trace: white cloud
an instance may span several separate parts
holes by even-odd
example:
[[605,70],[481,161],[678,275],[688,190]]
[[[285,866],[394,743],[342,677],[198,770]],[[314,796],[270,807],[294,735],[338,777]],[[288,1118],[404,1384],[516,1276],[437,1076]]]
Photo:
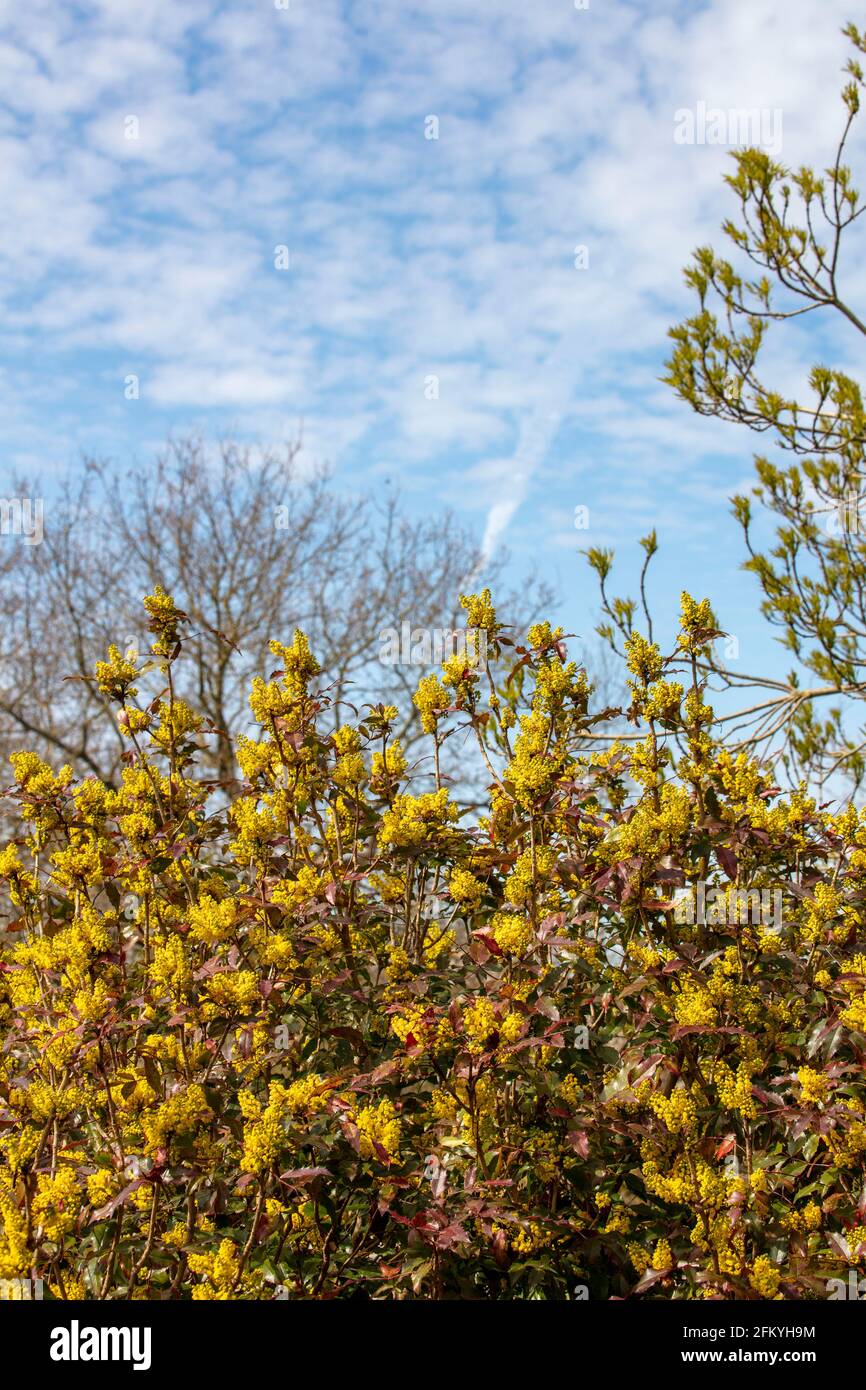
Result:
[[[359,4],[297,0],[283,13],[265,1],[105,0],[74,8],[33,0],[26,8],[1,4],[0,82],[10,109],[0,119],[0,288],[8,358],[0,383],[4,443],[10,458],[68,462],[84,447],[159,431],[154,406],[174,425],[205,419],[279,437],[303,417],[307,450],[347,473],[401,476],[408,491],[455,503],[478,522],[487,548],[513,535],[526,547],[547,545],[548,523],[584,501],[624,532],[661,510],[672,530],[713,525],[724,483],[711,460],[729,454],[741,476],[749,442],[693,418],[658,385],[669,323],[688,309],[680,271],[694,244],[712,237],[731,205],[721,179],[730,162],[724,149],[674,145],[674,111],[700,100],[722,107],[782,107],[786,158],[824,163],[839,131],[839,86],[849,0],[748,0],[646,5],[608,0],[580,13],[564,0]],[[809,345],[805,337],[775,357],[786,380],[802,374]],[[132,370],[144,383],[138,417],[121,408],[120,382]],[[292,270],[274,270],[274,246],[290,246]],[[440,378],[439,400],[425,399],[423,383],[430,373]],[[574,247],[589,246],[589,270],[574,269]],[[439,116],[439,140],[424,140],[424,120]],[[138,116],[138,140],[125,139],[124,117]]]

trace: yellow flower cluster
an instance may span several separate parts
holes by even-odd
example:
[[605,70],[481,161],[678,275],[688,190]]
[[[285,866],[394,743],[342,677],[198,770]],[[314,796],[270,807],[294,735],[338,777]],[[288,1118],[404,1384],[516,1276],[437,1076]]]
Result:
[[466,869],[458,866],[452,871],[449,881],[449,891],[455,902],[473,909],[478,907],[485,893],[485,885]]
[[[512,643],[487,590],[462,600],[488,668],[461,651],[421,681],[414,698],[430,757],[392,737],[398,708],[338,706],[303,633],[270,648],[279,670],[254,682],[249,703],[260,726],[236,744],[242,782],[214,781],[196,770],[214,731],[179,694],[186,614],[160,589],[146,601],[155,661],[111,648],[95,675],[127,741],[113,786],[16,752],[8,801],[14,832],[0,854],[4,921],[0,949],[0,1278],[39,1274],[55,1297],[240,1299],[344,1297],[361,1280],[370,1298],[452,1298],[493,1287],[512,1298],[558,1297],[573,1280],[603,1297],[628,1297],[644,1273],[650,1298],[812,1296],[817,1281],[860,1259],[866,1236],[858,1203],[866,1177],[866,1101],[861,1062],[866,1020],[866,954],[860,917],[866,878],[866,813],[823,809],[803,788],[783,795],[755,757],[720,747],[698,657],[717,629],[709,603],[683,595],[681,635],[670,656],[631,628],[634,610],[620,606],[637,735],[592,751],[601,716],[561,629],[541,621]],[[785,890],[783,928],[737,911],[736,892]],[[677,887],[704,884],[716,899],[701,916],[681,912]],[[461,752],[474,739],[490,795],[481,808]]]
[[490,638],[495,636],[497,629],[497,619],[489,588],[485,588],[480,594],[464,595],[460,596],[460,603],[467,614],[467,626],[471,629],[483,630]]
[[674,1259],[670,1244],[666,1239],[662,1238],[657,1243],[652,1256],[651,1267],[655,1270],[666,1270],[672,1267]]
[[379,835],[379,843],[382,848],[413,849],[435,840],[457,819],[458,810],[449,800],[447,788],[434,792],[424,793],[418,796],[402,793],[396,797],[392,805],[383,815]]
[[97,662],[95,668],[97,683],[100,692],[112,698],[122,702],[138,693],[133,684],[137,676],[138,670],[137,660],[124,657],[116,646],[110,645],[108,653],[108,660],[104,662]]
[[776,1298],[781,1280],[781,1274],[773,1265],[768,1255],[760,1255],[755,1260],[749,1272],[749,1283],[763,1299],[772,1300]]
[[498,912],[493,915],[490,926],[491,934],[499,947],[506,956],[518,957],[524,955],[532,945],[535,939],[531,921],[527,918],[512,912]]
[[720,1102],[726,1109],[740,1114],[747,1119],[756,1119],[758,1114],[756,1102],[752,1094],[752,1077],[757,1065],[755,1061],[743,1058],[739,1063],[735,1072],[723,1061],[718,1061],[712,1071],[712,1079],[716,1086]]
[[448,693],[437,675],[428,675],[421,679],[413,699],[421,717],[422,728],[425,733],[435,734],[440,718],[452,703]]
[[225,1301],[245,1296],[252,1296],[260,1286],[261,1280],[242,1272],[240,1255],[231,1240],[225,1239],[220,1242],[218,1250],[201,1254],[191,1253],[188,1257],[188,1266],[192,1273],[201,1277],[201,1281],[192,1287],[192,1299],[199,1301]]
[[800,1085],[800,1099],[804,1104],[823,1105],[829,1098],[831,1082],[829,1077],[809,1067],[801,1067],[796,1074]]
[[49,1241],[58,1242],[74,1228],[78,1215],[80,1200],[80,1188],[75,1171],[71,1168],[62,1168],[54,1175],[39,1174],[33,1205],[33,1218]]
[[697,1122],[697,1109],[694,1101],[685,1089],[677,1087],[669,1097],[659,1092],[652,1093],[649,1098],[649,1105],[653,1112],[665,1125],[671,1134],[688,1134],[695,1129]]
[[357,1122],[360,1138],[360,1154],[365,1159],[375,1158],[391,1160],[398,1156],[401,1136],[401,1123],[392,1100],[384,1099],[378,1103],[364,1107],[358,1113]]
[[177,1150],[178,1146],[195,1135],[213,1119],[213,1113],[207,1101],[203,1087],[197,1082],[177,1092],[155,1108],[142,1114],[141,1125],[145,1140],[146,1151],[154,1156],[163,1148]]

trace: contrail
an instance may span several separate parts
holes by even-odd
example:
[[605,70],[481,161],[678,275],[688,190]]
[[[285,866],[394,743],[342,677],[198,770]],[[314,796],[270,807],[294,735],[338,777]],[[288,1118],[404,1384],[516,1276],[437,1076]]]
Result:
[[500,490],[505,494],[492,504],[487,515],[478,564],[465,582],[466,589],[471,591],[489,563],[501,538],[526,497],[533,475],[544,459],[558,429],[561,418],[560,411],[536,408],[522,421],[516,451],[500,475]]

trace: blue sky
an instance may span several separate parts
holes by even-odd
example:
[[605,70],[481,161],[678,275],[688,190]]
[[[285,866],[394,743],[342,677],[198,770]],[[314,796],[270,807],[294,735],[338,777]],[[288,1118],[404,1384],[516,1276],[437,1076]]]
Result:
[[[738,636],[744,669],[765,669],[773,660],[726,497],[750,482],[752,441],[742,432],[694,417],[661,383],[667,327],[691,307],[680,273],[694,245],[712,239],[731,206],[721,181],[730,156],[722,146],[675,144],[674,112],[694,105],[782,110],[784,161],[827,163],[840,129],[839,86],[851,0],[714,0],[710,3],[544,0],[292,0],[281,10],[270,0],[98,0],[91,4],[0,0],[0,446],[7,472],[59,477],[89,452],[145,466],[167,432],[197,428],[270,443],[293,438],[302,420],[307,462],[327,461],[348,491],[397,482],[417,515],[448,505],[491,546],[508,545],[516,575],[532,563],[562,591],[561,620],[586,635],[596,619],[595,585],[577,551],[588,543],[617,547],[625,590],[636,572],[637,537],[655,526],[662,546],[652,587],[658,612],[673,615],[681,587],[711,595],[726,627]],[[815,352],[804,331],[770,341],[777,379],[795,386]],[[855,371],[855,341],[832,330],[821,346]],[[590,530],[574,531],[575,506],[589,507]],[[129,375],[139,378],[139,399],[124,396]],[[588,248],[587,268],[574,267],[576,246]],[[280,246],[288,247],[289,269],[275,267]],[[862,258],[846,267],[859,289]]]

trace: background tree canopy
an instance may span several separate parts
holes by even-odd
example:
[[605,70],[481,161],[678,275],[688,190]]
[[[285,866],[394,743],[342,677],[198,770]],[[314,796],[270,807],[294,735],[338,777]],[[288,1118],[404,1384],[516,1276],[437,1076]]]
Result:
[[[813,315],[838,314],[856,335],[866,335],[866,317],[845,291],[845,238],[865,210],[844,155],[859,112],[865,82],[859,56],[866,52],[866,36],[852,24],[845,31],[854,49],[842,92],[843,120],[839,141],[825,170],[787,168],[756,147],[734,153],[735,172],[725,178],[740,207],[722,228],[736,250],[733,262],[702,246],[684,275],[698,298],[698,311],[670,331],[674,344],[665,380],[698,413],[731,422],[768,437],[789,463],[756,455],[757,483],[750,496],[733,497],[733,510],[742,525],[747,547],[746,568],[756,575],[763,593],[762,611],[798,664],[785,681],[737,671],[710,652],[706,668],[718,687],[735,693],[735,708],[719,716],[731,748],[761,750],[792,782],[804,775],[822,786],[841,771],[858,790],[866,771],[866,728],[857,724],[866,690],[866,482],[864,474],[865,417],[861,385],[847,373],[817,363],[808,376],[809,395],[795,400],[761,374],[762,349],[772,326]],[[587,554],[601,581],[605,619],[600,630],[609,642],[630,632],[637,606],[633,600],[609,599],[606,590],[613,553],[596,547]],[[769,552],[753,540],[755,504],[776,529]],[[658,545],[655,533],[645,539],[646,568]],[[643,615],[649,621],[642,578]]]

